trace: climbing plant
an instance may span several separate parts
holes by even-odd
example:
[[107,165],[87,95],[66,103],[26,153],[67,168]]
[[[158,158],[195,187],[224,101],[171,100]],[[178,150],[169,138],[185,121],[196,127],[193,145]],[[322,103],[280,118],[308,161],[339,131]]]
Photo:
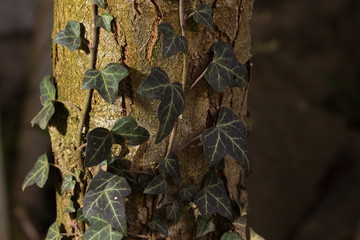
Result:
[[[40,85],[41,101],[43,108],[31,121],[32,125],[37,124],[44,130],[55,112],[55,101],[68,105],[77,112],[79,121],[77,134],[73,144],[77,149],[77,166],[70,171],[56,164],[49,163],[46,153],[40,156],[32,169],[25,178],[23,189],[35,183],[40,187],[44,186],[49,174],[49,166],[56,167],[66,174],[61,186],[61,194],[68,196],[68,206],[65,211],[74,215],[74,232],[68,233],[61,232],[57,220],[50,226],[46,239],[61,239],[65,236],[72,236],[88,240],[138,238],[156,239],[160,236],[170,237],[168,227],[177,224],[185,207],[192,206],[197,225],[196,237],[199,238],[215,231],[217,223],[213,220],[213,216],[221,216],[228,224],[220,239],[247,239],[246,220],[247,208],[241,200],[230,198],[223,176],[223,159],[227,156],[234,158],[249,174],[251,167],[245,127],[237,115],[228,107],[219,107],[216,111],[217,120],[215,124],[209,127],[182,148],[174,150],[174,141],[177,137],[177,130],[179,122],[183,121],[182,117],[189,92],[193,90],[201,80],[205,79],[214,91],[219,94],[224,94],[225,90],[236,87],[241,88],[247,86],[249,79],[247,68],[239,62],[231,44],[222,41],[214,42],[209,50],[212,54],[212,60],[196,80],[191,83],[187,83],[188,54],[189,43],[185,34],[185,21],[191,18],[197,23],[203,25],[210,31],[214,31],[212,6],[201,4],[185,15],[183,6],[184,0],[179,0],[179,23],[182,31],[178,33],[170,23],[166,22],[156,25],[162,36],[162,57],[166,59],[182,52],[184,61],[184,71],[181,82],[174,81],[160,66],[154,66],[149,74],[137,89],[137,93],[146,98],[160,100],[157,109],[157,115],[159,126],[156,134],[155,145],[160,143],[169,136],[168,147],[161,160],[153,164],[152,171],[133,171],[125,164],[126,160],[116,155],[116,146],[120,145],[137,146],[149,141],[150,133],[131,116],[122,116],[110,128],[97,127],[83,134],[90,109],[90,103],[95,89],[108,104],[114,104],[119,92],[119,83],[130,76],[129,70],[126,65],[116,62],[111,62],[101,69],[96,66],[98,41],[101,28],[109,32],[114,31],[110,12],[105,12],[100,15],[96,14],[98,7],[106,10],[107,6],[105,0],[93,0],[91,4],[92,10],[92,41],[86,40],[82,31],[84,24],[74,21],[67,22],[66,26],[54,37],[53,42],[66,47],[71,51],[80,51],[86,42],[90,52],[89,69],[84,72],[81,87],[87,93],[82,106],[77,106],[73,103],[57,100],[53,76],[45,76]],[[152,218],[147,222],[149,229],[148,235],[138,235],[128,231],[126,212],[126,202],[131,194],[142,194],[150,196],[160,196],[164,199],[173,199],[161,206],[153,209]],[[179,165],[181,152],[192,144],[200,140],[203,147],[204,157],[198,161],[206,161],[209,171],[204,177],[201,186],[182,180]],[[150,235],[155,232],[161,233],[153,238]],[[239,191],[246,186],[239,184]],[[80,206],[75,202],[81,198]]]

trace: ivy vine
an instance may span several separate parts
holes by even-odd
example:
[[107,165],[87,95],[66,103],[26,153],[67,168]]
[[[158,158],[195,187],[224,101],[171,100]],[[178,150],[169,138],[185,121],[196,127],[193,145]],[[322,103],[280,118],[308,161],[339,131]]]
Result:
[[[60,101],[71,106],[78,112],[80,120],[77,139],[74,144],[78,147],[79,159],[77,168],[70,172],[55,164],[49,163],[46,154],[41,155],[25,179],[22,189],[36,183],[41,189],[47,180],[50,166],[57,167],[66,174],[61,186],[61,193],[69,197],[69,206],[65,211],[71,213],[76,212],[80,231],[75,233],[86,240],[111,239],[120,239],[132,234],[127,231],[125,208],[125,200],[131,193],[140,192],[154,195],[167,194],[173,185],[178,185],[178,191],[170,193],[177,198],[163,209],[157,210],[148,225],[151,230],[168,237],[168,224],[176,224],[179,220],[183,207],[191,202],[195,204],[198,211],[196,237],[200,237],[215,231],[215,225],[211,218],[216,214],[223,216],[237,228],[240,224],[238,216],[243,217],[242,211],[237,212],[233,207],[220,173],[222,169],[217,166],[226,155],[233,157],[249,172],[250,168],[249,154],[244,126],[236,114],[226,107],[218,108],[218,117],[216,125],[205,130],[196,140],[201,139],[204,151],[204,157],[210,169],[204,178],[203,186],[199,188],[196,184],[181,182],[178,153],[172,149],[179,117],[183,113],[186,99],[185,92],[192,90],[200,80],[204,77],[215,92],[222,93],[228,87],[246,87],[248,80],[247,68],[238,61],[231,45],[225,42],[216,42],[210,47],[214,58],[197,80],[188,87],[186,81],[188,41],[185,35],[185,18],[182,0],[180,0],[180,19],[181,33],[177,33],[170,23],[165,22],[158,25],[158,30],[162,35],[162,57],[167,58],[180,52],[184,53],[184,70],[182,83],[171,81],[166,72],[159,67],[153,67],[150,74],[140,85],[136,92],[147,98],[160,100],[157,112],[159,124],[155,144],[162,141],[171,134],[167,154],[157,163],[158,175],[147,172],[139,172],[136,180],[121,163],[122,159],[114,155],[112,148],[113,144],[127,144],[133,146],[146,142],[149,138],[149,132],[138,124],[131,116],[122,117],[109,129],[97,127],[86,134],[85,158],[83,159],[81,152],[84,140],[81,134],[91,98],[93,89],[97,91],[106,102],[113,105],[118,93],[118,84],[129,75],[127,68],[119,63],[109,63],[102,70],[96,69],[96,54],[98,27],[111,32],[111,22],[114,18],[107,12],[97,16],[97,7],[106,8],[105,0],[92,0],[93,18],[93,41],[91,45],[91,54],[90,67],[84,74],[82,89],[88,91],[81,111],[74,104]],[[37,124],[44,130],[55,112],[56,91],[52,76],[45,76],[40,85],[42,109],[31,122],[32,125]],[[80,34],[81,23],[70,21],[54,38],[53,42],[66,47],[71,51],[78,50],[83,40]],[[213,31],[212,8],[205,4],[200,4],[187,18],[193,17],[194,21],[207,27],[209,31]],[[91,180],[85,193],[86,183],[84,177],[85,167],[104,166]],[[67,233],[60,233],[58,222],[54,222],[49,228],[46,239],[61,239]],[[75,209],[72,199],[78,183],[84,196],[82,208]],[[223,234],[222,240],[243,238],[234,231]],[[85,222],[88,226],[87,230],[82,226]]]

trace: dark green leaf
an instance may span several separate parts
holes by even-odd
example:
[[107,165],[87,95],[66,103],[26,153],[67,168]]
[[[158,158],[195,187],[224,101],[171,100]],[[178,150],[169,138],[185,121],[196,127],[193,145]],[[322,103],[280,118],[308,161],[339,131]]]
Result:
[[207,220],[211,217],[214,212],[218,213],[222,216],[227,218],[231,221],[233,219],[231,203],[227,195],[225,186],[223,182],[216,174],[212,169],[205,177],[204,188],[198,192],[195,197],[194,202],[198,208],[203,218]]
[[151,69],[151,73],[142,83],[137,90],[139,94],[148,98],[155,99],[160,99],[161,101],[157,111],[158,118],[160,122],[159,129],[156,138],[156,143],[158,143],[168,135],[169,135],[177,119],[183,111],[185,101],[184,99],[184,95],[181,84],[177,82],[171,83],[166,73],[162,69],[155,67]]
[[42,105],[45,106],[48,104],[53,102],[56,98],[56,90],[54,85],[52,82],[53,77],[48,75],[46,75],[42,80],[40,84],[40,97]]
[[208,67],[208,69],[205,74],[205,77],[210,85],[216,92],[220,93],[224,91],[226,87],[242,87],[247,85],[248,79],[247,69],[237,60],[235,53],[232,48],[230,44],[223,42],[217,42],[212,45],[211,49],[214,53],[213,60]]
[[149,226],[151,230],[156,231],[161,233],[167,237],[168,235],[168,229],[164,222],[158,217],[156,215],[153,220],[150,222],[149,222],[148,226]]
[[214,231],[215,230],[215,226],[213,222],[204,220],[203,218],[199,216],[197,219],[198,226],[197,224],[196,238],[200,238],[200,237],[205,235],[209,233]]
[[47,126],[49,121],[55,112],[55,108],[53,103],[48,103],[50,104],[44,105],[42,109],[31,121],[32,126],[37,123],[40,127],[40,128],[44,130]]
[[144,191],[145,194],[159,194],[167,192],[169,189],[169,185],[166,180],[164,175],[158,175],[148,184]]
[[95,214],[89,218],[90,224],[90,226],[83,236],[83,240],[119,240],[123,238],[123,234],[122,234],[114,229],[107,221],[98,214]]
[[38,123],[41,129],[45,129],[47,126],[50,119],[54,113],[55,112],[55,108],[53,102],[55,100],[56,96],[56,91],[55,87],[52,82],[53,77],[46,75],[42,80],[40,84],[40,91],[41,95],[40,96],[41,102],[43,106],[42,110],[33,118],[31,122],[32,126],[36,123]]
[[233,157],[245,167],[249,172],[250,168],[249,151],[248,152],[247,140],[245,136],[245,131],[243,125],[237,116],[228,108],[222,107],[220,110],[216,127],[212,127],[208,129],[202,134],[200,139],[203,144],[205,157],[208,164],[211,165],[215,165],[223,158],[228,154]]
[[76,211],[74,207],[73,202],[70,197],[68,201],[69,202],[68,206],[65,210],[64,212],[67,213],[72,213],[76,212]]
[[70,191],[74,189],[76,182],[76,181],[72,179],[72,175],[67,175],[63,181],[61,187],[61,194],[62,194],[66,191]]
[[100,171],[94,178],[90,184],[89,188],[87,192],[84,197],[84,216],[88,218],[98,212],[108,223],[122,234],[126,236],[127,228],[126,224],[125,207],[125,197],[129,195],[131,191],[130,187],[126,181],[125,178],[106,172],[100,170]]
[[[135,184],[134,184],[131,186],[134,193],[143,192],[152,179],[153,178],[149,175],[145,174],[140,174],[138,177],[138,179]],[[127,177],[126,179],[128,179]]]
[[83,213],[83,207],[82,207],[78,209],[77,212],[77,216],[76,218],[80,221],[87,222],[85,223],[89,224],[89,222],[87,218],[86,219]]
[[42,154],[37,160],[34,166],[30,172],[27,175],[22,186],[22,190],[24,191],[26,187],[27,187],[35,183],[41,188],[44,186],[48,178],[49,168],[48,159],[46,154]]
[[113,19],[113,17],[108,13],[106,12],[101,15],[103,16],[95,16],[95,27],[100,27],[104,29],[109,32],[111,32],[111,22]]
[[174,28],[168,23],[160,23],[162,24],[158,25],[158,30],[163,34],[162,55],[163,58],[166,58],[177,53],[177,52],[182,51],[185,53],[188,51],[188,43],[187,39],[183,36],[176,34]]
[[248,156],[247,141],[245,135],[245,131],[243,125],[239,119],[232,111],[227,108],[223,107],[220,111],[216,127],[209,128],[204,132],[200,138],[203,144],[206,158],[209,165],[213,165],[217,163],[227,154],[228,154],[235,158],[247,168],[249,168],[250,164]]
[[68,21],[64,29],[59,32],[54,38],[53,42],[57,43],[64,46],[68,47],[70,51],[73,51],[80,47],[81,43],[81,39],[80,34],[81,32],[80,27],[80,23],[73,21]]
[[194,22],[200,23],[204,25],[210,29],[213,30],[213,24],[212,15],[213,11],[211,7],[206,4],[200,4],[194,13],[193,18],[196,21]]
[[86,148],[85,167],[89,167],[94,166],[100,163],[105,160],[109,159],[111,152],[111,148],[114,143],[119,144],[125,140],[119,135],[104,128],[95,128],[87,134],[87,144]]
[[97,5],[102,8],[105,8],[106,7],[106,3],[105,0],[92,0],[91,2],[96,4]]
[[187,184],[184,188],[179,191],[179,196],[182,201],[192,201],[196,193],[197,189],[197,185],[195,184]]
[[60,234],[59,225],[58,227],[58,222],[56,221],[49,227],[45,240],[58,240],[62,239],[62,235]]
[[84,90],[92,88],[97,90],[104,100],[111,104],[115,102],[118,92],[118,85],[120,81],[127,77],[129,73],[126,68],[119,63],[109,63],[102,71],[96,70],[91,69],[86,71],[82,84],[82,89]]
[[176,184],[180,184],[180,177],[179,164],[179,160],[177,156],[175,154],[171,153],[164,158],[166,159],[161,159],[159,162],[159,171],[163,174],[168,174],[173,177],[173,179]]
[[130,145],[137,145],[141,144],[145,142],[149,139],[149,133],[145,128],[138,126],[137,125],[136,121],[130,116],[126,116],[124,117],[123,117],[115,123],[111,131],[116,133],[120,135],[126,140],[127,140]]
[[175,201],[172,205],[168,205],[166,208],[166,215],[167,219],[172,220],[175,222],[173,223],[177,223],[180,217],[181,213],[181,207],[177,201]]
[[228,233],[224,233],[221,238],[220,240],[243,240],[243,238],[237,234],[233,232],[226,232]]

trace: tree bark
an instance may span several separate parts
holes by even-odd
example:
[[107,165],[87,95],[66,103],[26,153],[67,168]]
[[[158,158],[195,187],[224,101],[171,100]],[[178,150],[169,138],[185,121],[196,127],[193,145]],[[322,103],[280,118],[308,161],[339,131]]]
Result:
[[[156,111],[159,101],[143,98],[135,91],[149,74],[152,66],[157,66],[166,71],[171,81],[181,81],[183,69],[183,54],[179,53],[166,59],[161,58],[161,36],[157,31],[157,26],[162,22],[168,22],[180,33],[178,1],[158,0],[124,0],[120,1],[108,0],[106,9],[99,9],[99,13],[108,12],[115,18],[113,22],[113,32],[109,33],[101,29],[100,33],[96,68],[101,69],[110,62],[119,62],[129,69],[129,77],[119,84],[119,95],[115,103],[111,105],[105,102],[98,93],[94,91],[87,125],[84,129],[83,134],[96,127],[110,128],[120,118],[125,115],[130,115],[135,118],[139,125],[146,128],[151,134],[150,140],[140,146],[121,149],[121,154],[132,162],[132,170],[151,169],[166,153],[169,137],[155,145],[155,136],[158,129],[158,122]],[[191,84],[205,69],[211,61],[212,55],[210,48],[215,41],[229,42],[234,48],[240,62],[247,64],[250,58],[250,23],[253,0],[204,0],[185,1],[185,14],[190,14],[201,2],[210,5],[213,9],[214,30],[211,31],[202,25],[195,23],[192,18],[186,19],[186,36],[189,42],[187,84]],[[237,113],[246,126],[247,103],[246,105],[248,88],[229,88],[222,94],[215,94],[204,78],[193,90],[186,94],[186,107],[180,119],[174,149],[178,149],[212,125],[215,119],[214,110],[222,106],[227,106]],[[59,100],[68,101],[82,108],[84,93],[80,88],[84,74],[88,67],[90,59],[86,52],[79,50],[72,52],[60,45],[53,44],[52,54],[53,70]],[[76,111],[70,107],[58,104],[56,108],[56,112],[50,123],[49,129],[56,163],[65,169],[72,170],[77,168],[75,142],[79,117]],[[55,0],[53,37],[71,20],[83,23],[85,27],[85,37],[91,42],[91,10],[90,1],[76,0]],[[146,224],[151,220],[155,201],[151,195],[135,194],[128,199],[127,206],[128,231],[137,234],[146,234],[149,230]],[[200,188],[202,178],[208,169],[200,142],[197,142],[179,154],[182,183],[196,183]],[[196,227],[193,208],[185,206],[179,223],[169,228],[170,239],[192,239],[196,231]],[[234,159],[226,159],[225,175],[228,179],[227,184],[230,196],[238,194],[235,186],[242,179],[240,166]],[[68,233],[74,231],[71,221],[73,215],[64,213],[68,203],[68,196],[62,195],[57,191],[57,220]],[[78,205],[82,207],[81,196],[78,200]]]

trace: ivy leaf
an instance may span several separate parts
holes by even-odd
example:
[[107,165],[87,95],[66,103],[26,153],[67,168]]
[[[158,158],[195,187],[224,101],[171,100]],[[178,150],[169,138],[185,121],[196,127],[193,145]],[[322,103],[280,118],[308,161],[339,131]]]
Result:
[[166,58],[177,53],[177,52],[182,51],[185,53],[188,51],[188,43],[187,38],[183,36],[176,33],[173,27],[168,23],[160,23],[162,24],[158,25],[158,30],[163,34],[162,55],[163,58]]
[[22,191],[24,191],[26,187],[27,187],[35,183],[41,188],[44,186],[48,178],[49,171],[49,167],[47,155],[43,153],[37,160],[34,166],[30,172],[27,175],[22,186]]
[[120,144],[125,140],[119,135],[104,128],[95,128],[87,134],[87,144],[85,152],[86,152],[85,163],[85,167],[89,167],[97,165],[103,161],[108,159],[111,153],[111,148],[114,143]]
[[214,165],[218,163],[224,156],[228,154],[236,159],[240,163],[249,171],[250,167],[249,153],[247,144],[247,140],[245,136],[245,131],[243,125],[237,116],[228,108],[222,107],[220,110],[216,126],[208,129],[201,135],[200,140],[202,141],[206,160],[209,165]]
[[233,232],[226,232],[228,233],[224,233],[221,238],[220,240],[243,240],[243,238],[237,234]]
[[118,92],[118,86],[119,82],[129,75],[129,73],[127,69],[119,63],[108,63],[102,71],[90,69],[85,72],[84,78],[82,84],[82,89],[84,90],[92,88],[97,90],[104,100],[111,104],[115,102]]
[[152,178],[150,175],[144,174],[140,174],[137,181],[132,187],[132,189],[134,193],[143,192],[149,183],[151,182]]
[[61,194],[65,193],[64,192],[73,190],[75,186],[76,182],[76,181],[72,179],[72,175],[68,174],[70,175],[67,175],[62,183],[61,188]]
[[215,226],[213,222],[204,220],[200,215],[197,219],[198,226],[197,224],[196,238],[199,238],[209,233],[214,231],[215,230]]
[[169,189],[169,185],[166,180],[164,175],[158,175],[148,184],[143,193],[148,194],[159,194],[167,192]]
[[149,139],[149,133],[145,128],[138,126],[137,125],[136,121],[130,116],[125,116],[115,123],[111,131],[122,136],[125,140],[127,140],[130,145],[137,145],[141,144],[145,142]]
[[242,87],[247,85],[248,79],[247,69],[238,61],[231,45],[227,43],[223,42],[217,42],[212,45],[211,49],[214,53],[213,60],[208,67],[208,69],[205,74],[205,78],[214,90],[218,93],[220,93],[224,91],[226,87]]
[[70,197],[68,201],[69,202],[68,206],[65,210],[64,212],[67,213],[72,213],[76,212],[76,211],[74,207],[73,202]]
[[175,123],[177,119],[183,111],[185,101],[182,86],[179,82],[171,83],[166,73],[162,69],[155,67],[151,69],[151,74],[142,82],[137,91],[141,95],[148,98],[153,99],[161,99],[157,112],[158,118],[160,122],[159,129],[156,138],[156,143],[158,143],[168,135],[170,134]]
[[58,240],[62,239],[62,235],[60,234],[59,225],[58,227],[58,222],[56,221],[49,227],[45,240]]
[[157,216],[156,215],[152,221],[148,223],[148,225],[152,231],[157,231],[161,233],[167,237],[168,235],[168,229],[164,222]]
[[49,121],[55,112],[55,108],[52,102],[48,104],[42,107],[42,109],[31,121],[32,126],[37,123],[40,127],[40,128],[44,130],[47,126]]
[[81,32],[80,27],[80,23],[73,21],[68,21],[64,29],[61,30],[54,38],[53,42],[54,42],[69,48],[70,51],[73,51],[80,47],[81,43],[81,38],[80,36]]
[[97,5],[102,8],[105,8],[106,6],[105,0],[92,0],[91,2],[96,4]]
[[179,160],[177,156],[175,154],[171,153],[164,158],[166,159],[161,159],[159,162],[159,170],[163,175],[168,174],[173,177],[174,182],[179,185],[180,181]]
[[233,218],[231,203],[227,195],[225,186],[222,180],[218,177],[214,171],[210,171],[205,177],[204,188],[198,192],[195,197],[194,202],[198,208],[201,214],[204,219],[209,219],[215,211],[222,216],[228,218],[231,222]]
[[96,27],[100,27],[104,29],[109,32],[111,32],[111,22],[113,19],[113,17],[108,13],[106,12],[101,15],[103,16],[95,16],[95,22],[94,20],[95,26]]
[[194,13],[193,18],[195,22],[203,24],[211,30],[213,30],[213,24],[212,15],[213,11],[211,7],[206,4],[200,4]]
[[83,236],[83,240],[119,240],[123,238],[123,235],[119,232],[114,229],[107,221],[98,214],[95,214],[89,218],[90,224],[90,226]]
[[55,112],[55,108],[53,103],[56,98],[56,91],[55,87],[52,82],[53,77],[46,75],[42,80],[40,84],[40,96],[41,102],[43,106],[42,110],[33,118],[31,122],[31,123],[33,127],[35,123],[39,124],[40,128],[45,130],[48,124],[48,123],[52,116]]
[[83,207],[82,207],[78,209],[77,212],[77,216],[76,218],[80,221],[87,222],[85,223],[89,224],[89,222],[87,218],[86,219],[83,213]]
[[184,188],[179,191],[179,196],[182,201],[192,201],[196,193],[197,189],[197,185],[195,184],[187,184]]
[[176,223],[177,223],[180,217],[181,213],[181,207],[177,201],[175,201],[172,205],[168,205],[166,208],[166,215],[167,219],[172,220]]
[[130,187],[124,178],[100,170],[100,171],[94,178],[90,184],[89,188],[87,192],[84,197],[84,216],[87,218],[98,212],[108,223],[122,234],[126,236],[127,228],[126,224],[125,205],[125,197],[129,195],[131,191]]

